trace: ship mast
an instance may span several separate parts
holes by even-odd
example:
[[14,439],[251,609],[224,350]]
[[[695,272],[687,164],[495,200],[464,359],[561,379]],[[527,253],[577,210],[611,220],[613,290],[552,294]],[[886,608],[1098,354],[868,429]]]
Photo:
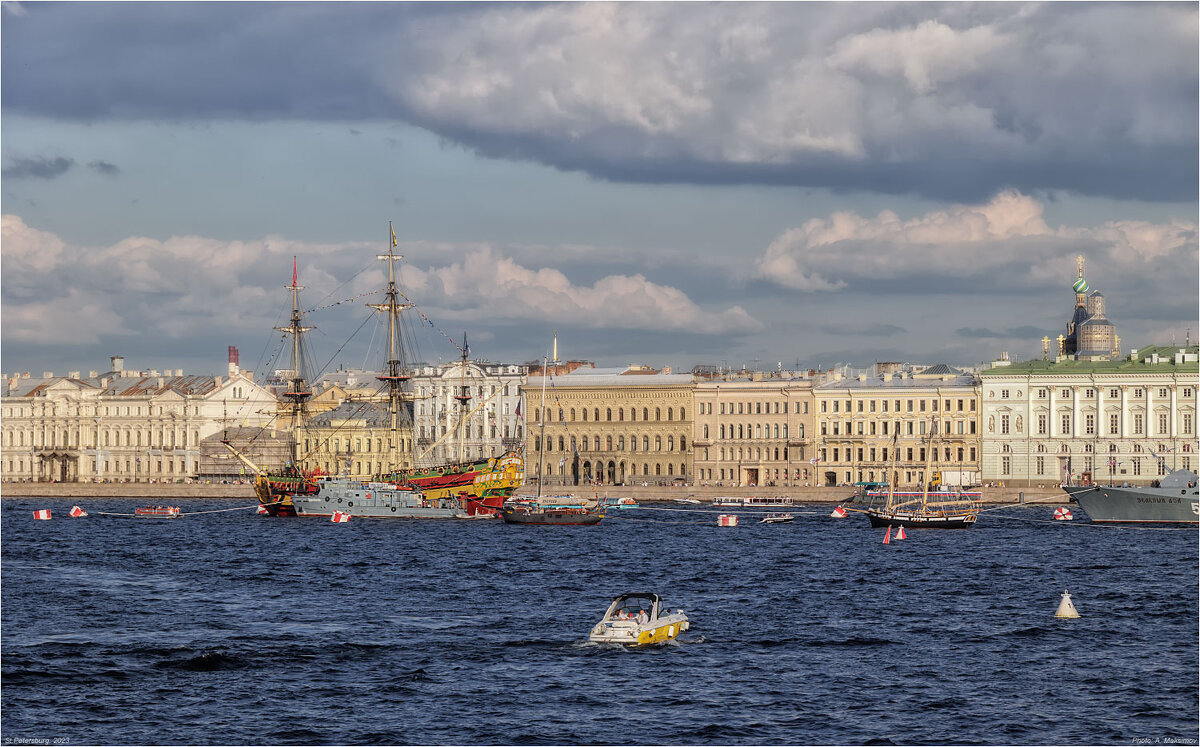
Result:
[[398,419],[402,401],[402,387],[410,378],[403,364],[399,325],[399,315],[402,310],[412,308],[412,303],[399,303],[395,280],[394,263],[404,257],[393,252],[398,243],[391,222],[389,221],[390,244],[387,254],[376,255],[378,260],[388,261],[388,285],[385,293],[386,303],[366,305],[388,315],[388,358],[385,370],[377,379],[386,383],[388,387],[388,406],[390,418],[390,435],[387,471],[394,471],[397,467],[395,456],[399,443]]
[[[546,379],[548,375],[547,364],[547,359],[544,357],[542,373],[542,386],[540,415],[541,425],[539,457],[538,482],[538,489],[537,496],[540,500],[542,493],[542,485],[544,481],[544,455],[546,448],[545,435],[545,425],[547,417],[545,407],[545,401]],[[555,353],[557,347],[555,338]]]
[[469,346],[467,340],[466,332],[464,330],[460,376],[460,383],[457,394],[453,397],[459,404],[459,416],[457,429],[458,443],[458,454],[457,459],[459,463],[464,462],[464,431],[468,414],[468,405],[472,397],[466,384],[466,375],[468,366]]
[[288,389],[282,395],[290,404],[290,415],[292,439],[291,450],[291,464],[298,469],[300,460],[298,431],[307,407],[307,402],[312,396],[312,391],[302,372],[301,336],[314,327],[302,325],[302,313],[299,308],[298,291],[304,287],[299,285],[297,262],[293,257],[293,276],[291,285],[286,287],[292,294],[292,312],[289,326],[274,328],[292,336],[291,377],[288,381]]

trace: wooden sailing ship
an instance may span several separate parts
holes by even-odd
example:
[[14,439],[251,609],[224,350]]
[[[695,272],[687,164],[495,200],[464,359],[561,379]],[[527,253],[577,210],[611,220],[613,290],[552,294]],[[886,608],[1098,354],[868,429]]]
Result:
[[895,465],[898,452],[897,441],[893,441],[891,473],[885,503],[881,506],[873,506],[863,510],[870,520],[872,527],[896,527],[962,529],[973,527],[981,507],[981,494],[957,491],[953,493],[937,492],[931,497],[929,486],[937,448],[938,422],[933,418],[926,456],[925,474],[920,492],[895,492],[894,487],[896,475]]

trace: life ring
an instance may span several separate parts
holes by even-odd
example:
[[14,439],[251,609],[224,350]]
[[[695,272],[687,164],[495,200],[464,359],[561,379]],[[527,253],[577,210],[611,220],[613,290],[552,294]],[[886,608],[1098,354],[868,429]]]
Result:
[[352,501],[346,503],[348,507],[353,507],[353,505],[354,505]]
[[394,514],[395,513],[397,509],[395,508],[397,507],[393,506],[392,505],[391,510]]
[[343,501],[343,499],[339,497],[337,500],[337,501],[340,505]]

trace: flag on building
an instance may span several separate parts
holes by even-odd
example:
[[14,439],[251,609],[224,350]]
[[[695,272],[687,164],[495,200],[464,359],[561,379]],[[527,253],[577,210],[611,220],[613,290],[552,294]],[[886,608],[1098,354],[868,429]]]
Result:
[[515,413],[517,417],[523,419],[522,408],[522,401],[518,400]]

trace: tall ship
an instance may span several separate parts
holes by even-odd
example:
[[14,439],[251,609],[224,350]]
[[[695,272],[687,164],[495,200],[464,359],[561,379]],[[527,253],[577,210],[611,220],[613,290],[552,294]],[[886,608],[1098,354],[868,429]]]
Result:
[[1197,485],[1197,472],[1181,469],[1163,476],[1156,484],[1149,486],[1125,486],[1085,484],[1067,484],[1064,489],[1094,523],[1164,523],[1197,525],[1200,521],[1200,497]]
[[[373,476],[329,476],[316,469],[305,469],[297,438],[294,459],[282,470],[275,472],[260,471],[256,481],[256,495],[267,513],[278,516],[328,516],[336,509],[354,516],[409,518],[459,518],[497,515],[503,503],[524,480],[524,463],[522,451],[514,448],[494,457],[435,464],[422,464],[422,455],[414,455],[414,467],[398,464],[396,445],[400,444],[401,419],[407,411],[403,403],[412,396],[404,390],[411,377],[406,365],[400,329],[400,313],[414,304],[401,302],[395,276],[395,263],[403,257],[394,253],[397,241],[389,223],[390,242],[388,252],[376,257],[388,263],[388,283],[383,303],[367,305],[387,316],[387,359],[383,372],[377,377],[385,386],[390,450],[387,461]],[[313,394],[302,372],[303,357],[301,337],[309,328],[302,324],[295,270],[292,291],[292,323],[279,329],[293,338],[293,376],[284,395],[292,405],[293,433],[298,433],[306,416],[305,405]],[[465,420],[468,397],[464,387],[458,398]]]

